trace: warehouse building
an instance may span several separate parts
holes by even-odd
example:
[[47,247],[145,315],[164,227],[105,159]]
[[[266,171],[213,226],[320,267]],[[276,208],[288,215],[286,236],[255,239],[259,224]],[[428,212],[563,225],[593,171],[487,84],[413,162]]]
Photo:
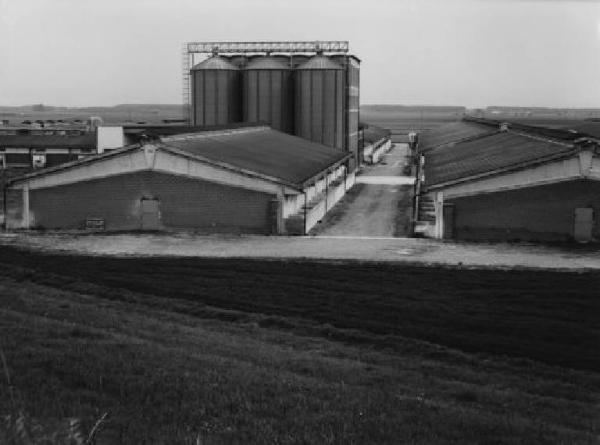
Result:
[[600,151],[597,140],[567,132],[557,133],[555,138],[548,138],[546,128],[535,132],[512,128],[507,124],[501,124],[497,130],[468,138],[460,142],[437,146],[421,154],[421,169],[419,177],[419,191],[415,200],[417,220],[414,232],[430,237],[476,240],[588,241],[600,239]]
[[354,176],[348,170],[349,154],[261,126],[217,130],[161,137],[34,173],[12,180],[7,187],[5,204],[6,226],[10,229],[50,229],[73,230],[91,229],[114,230],[149,230],[190,229],[208,233],[304,234],[323,217],[354,183]]
[[29,130],[16,129],[6,130],[0,134],[0,169],[31,169],[57,165],[61,163],[68,162],[96,152],[96,139],[94,134],[78,131],[72,131],[68,134],[66,130]]

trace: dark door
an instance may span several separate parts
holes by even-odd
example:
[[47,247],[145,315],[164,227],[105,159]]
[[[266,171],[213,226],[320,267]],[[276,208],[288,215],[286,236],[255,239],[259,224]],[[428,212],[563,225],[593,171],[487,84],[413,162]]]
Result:
[[142,199],[141,202],[141,230],[159,230],[160,226],[159,200],[155,199]]
[[594,218],[593,208],[575,208],[574,227],[574,237],[576,241],[585,242],[591,241],[592,237],[593,220]]
[[443,204],[443,239],[453,239],[454,235],[455,208],[453,204]]

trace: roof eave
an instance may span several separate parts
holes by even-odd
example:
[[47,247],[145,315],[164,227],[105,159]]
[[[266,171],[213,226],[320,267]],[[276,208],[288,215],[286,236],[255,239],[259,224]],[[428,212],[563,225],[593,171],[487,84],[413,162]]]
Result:
[[536,159],[536,160],[528,162],[493,170],[478,174],[443,182],[429,185],[425,182],[424,187],[424,191],[428,192],[467,182],[479,180],[480,179],[526,169],[538,165],[553,161],[572,157],[580,151],[579,149],[573,149],[571,151]]
[[301,187],[303,189],[312,184],[316,182],[322,176],[332,169],[337,167],[352,157],[352,153],[347,153],[341,158],[327,167],[310,176],[309,178],[303,181]]
[[121,154],[141,147],[138,143],[133,145],[129,145],[121,148],[115,149],[99,154],[87,156],[84,158],[65,163],[55,166],[46,168],[11,179],[6,182],[7,186],[20,182],[58,172],[94,162],[99,159],[102,159],[120,155]]

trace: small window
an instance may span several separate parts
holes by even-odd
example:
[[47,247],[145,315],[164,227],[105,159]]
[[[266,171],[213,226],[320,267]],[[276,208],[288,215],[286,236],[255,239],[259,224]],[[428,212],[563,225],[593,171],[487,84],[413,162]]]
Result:
[[46,163],[46,155],[37,153],[38,154],[33,154],[33,160],[32,158],[33,167],[36,168],[41,168],[45,167]]

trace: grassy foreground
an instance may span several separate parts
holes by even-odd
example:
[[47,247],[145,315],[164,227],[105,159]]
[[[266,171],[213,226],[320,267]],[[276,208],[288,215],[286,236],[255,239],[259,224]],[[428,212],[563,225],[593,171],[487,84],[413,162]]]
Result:
[[600,368],[598,323],[600,275],[592,273],[563,273],[441,269],[385,265],[160,258],[113,258],[30,253],[5,247],[0,252],[0,339],[13,385],[14,404],[5,381],[0,384],[0,415],[9,414],[15,405],[47,428],[71,418],[80,419],[86,432],[103,413],[108,413],[96,436],[96,443],[345,443],[598,443],[599,437]]

